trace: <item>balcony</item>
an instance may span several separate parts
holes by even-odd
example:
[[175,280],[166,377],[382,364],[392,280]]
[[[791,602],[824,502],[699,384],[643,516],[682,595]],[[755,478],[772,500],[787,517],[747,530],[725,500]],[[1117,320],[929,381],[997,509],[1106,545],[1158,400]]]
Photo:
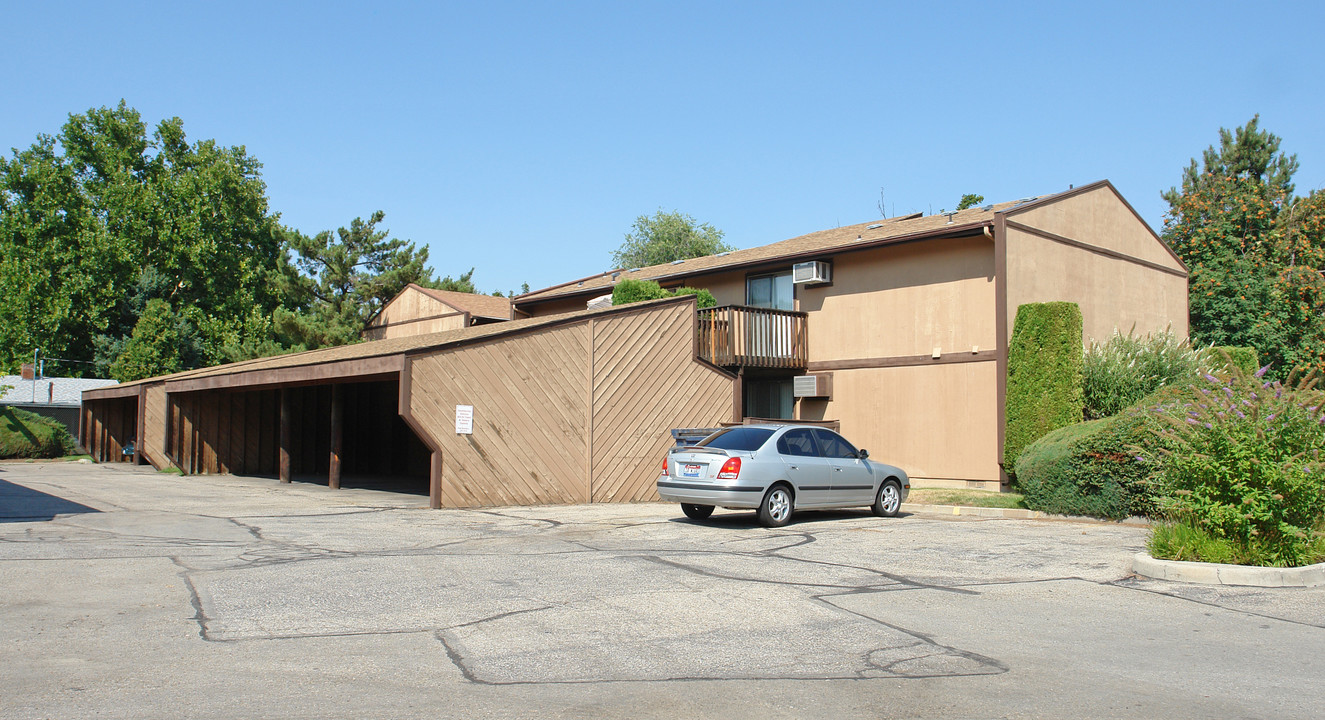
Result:
[[725,306],[698,310],[698,354],[700,358],[722,367],[743,367],[801,369],[807,368],[808,354],[806,313],[744,306]]

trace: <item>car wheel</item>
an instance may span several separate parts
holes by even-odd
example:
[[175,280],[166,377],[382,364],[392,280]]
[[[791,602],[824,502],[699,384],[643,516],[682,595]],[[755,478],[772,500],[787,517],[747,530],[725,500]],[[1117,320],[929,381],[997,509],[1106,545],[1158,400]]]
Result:
[[757,516],[761,525],[771,528],[784,526],[789,522],[793,508],[793,502],[790,490],[784,485],[776,485],[765,494],[758,511]]
[[687,517],[693,520],[704,520],[710,517],[714,511],[714,506],[683,503],[681,505],[682,510]]
[[896,517],[900,510],[901,498],[901,491],[899,483],[895,480],[889,479],[882,483],[871,509],[876,516],[883,517]]

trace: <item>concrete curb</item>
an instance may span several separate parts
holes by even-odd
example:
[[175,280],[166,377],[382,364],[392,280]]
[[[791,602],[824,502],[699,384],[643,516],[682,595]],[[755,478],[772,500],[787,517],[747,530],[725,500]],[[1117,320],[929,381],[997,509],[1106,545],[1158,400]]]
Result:
[[1150,522],[1143,518],[1130,518],[1119,521],[1102,520],[1097,518],[1053,514],[1018,508],[1001,508],[903,503],[900,509],[905,512],[942,514],[947,515],[995,518],[1018,519],[1059,520],[1117,524],[1144,527],[1149,526]]
[[1133,557],[1132,572],[1140,576],[1162,580],[1200,584],[1266,587],[1317,587],[1325,585],[1325,563],[1293,568],[1260,567],[1157,559],[1146,553],[1138,553]]

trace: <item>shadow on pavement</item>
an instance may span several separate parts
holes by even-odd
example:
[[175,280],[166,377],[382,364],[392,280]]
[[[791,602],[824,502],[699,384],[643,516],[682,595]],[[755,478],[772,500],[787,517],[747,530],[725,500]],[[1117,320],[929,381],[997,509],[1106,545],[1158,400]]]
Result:
[[[870,510],[839,509],[835,510],[812,510],[796,511],[788,524],[783,529],[801,525],[809,525],[846,519],[872,518],[883,522],[892,521],[911,516],[911,513],[902,512],[893,518],[879,518],[874,516]],[[760,527],[755,510],[739,510],[727,511],[719,510],[709,518],[701,521],[692,520],[682,515],[670,519],[671,522],[734,528],[756,528]]]
[[57,515],[101,512],[93,508],[7,481],[0,480],[0,523],[10,522],[52,521]]

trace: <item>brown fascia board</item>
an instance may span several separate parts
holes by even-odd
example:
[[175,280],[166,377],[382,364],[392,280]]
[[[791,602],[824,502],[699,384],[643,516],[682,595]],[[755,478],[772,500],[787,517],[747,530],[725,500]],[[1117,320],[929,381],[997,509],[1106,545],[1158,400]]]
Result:
[[[994,221],[990,219],[977,222],[943,227],[938,229],[831,247],[804,251],[786,255],[755,259],[702,269],[698,271],[675,273],[639,279],[662,283],[675,280],[682,280],[765,266],[775,266],[797,261],[845,254],[898,244],[950,237],[960,237],[972,234],[984,227],[992,227]],[[602,295],[613,286],[602,286],[534,299],[527,302],[531,304],[549,301],[559,301],[587,295]],[[600,273],[540,290],[529,294],[536,294],[609,274]],[[519,296],[512,301],[519,302]]]
[[165,381],[158,378],[144,380],[82,391],[82,401],[118,398],[137,396],[142,389]]
[[1002,212],[1003,215],[1009,217],[1031,209],[1051,204],[1082,194],[1102,188],[1108,188],[1115,196],[1133,215],[1137,220],[1181,267],[1184,272],[1190,273],[1190,269],[1185,263],[1167,244],[1144,219],[1107,178],[1090,184],[1079,186],[1063,192],[1042,197]]
[[403,364],[403,354],[396,354],[281,368],[215,375],[197,378],[185,378],[166,382],[166,391],[170,393],[241,387],[252,388],[263,386],[312,384],[346,378],[360,378],[388,376],[399,372]]

